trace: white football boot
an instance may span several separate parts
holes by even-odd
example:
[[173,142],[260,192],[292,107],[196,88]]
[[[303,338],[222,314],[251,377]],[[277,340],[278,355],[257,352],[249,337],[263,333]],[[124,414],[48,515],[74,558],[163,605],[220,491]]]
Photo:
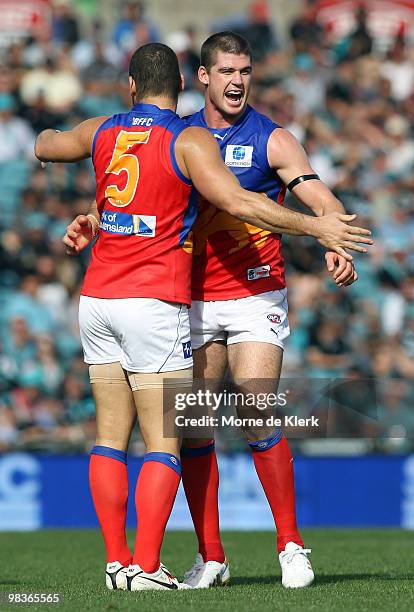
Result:
[[148,590],[179,590],[192,588],[190,586],[180,583],[169,571],[162,563],[158,570],[152,573],[146,573],[139,565],[135,564],[136,565],[130,565],[126,573],[126,581],[127,589],[131,591]]
[[224,586],[230,581],[230,573],[228,561],[226,560],[222,563],[214,561],[208,561],[205,563],[201,554],[197,553],[194,565],[184,576],[183,583],[192,588],[199,589],[205,589],[218,586]]
[[119,589],[126,590],[126,573],[128,568],[123,566],[120,562],[116,561],[115,562],[107,563],[106,570],[106,585],[109,590],[114,590]]
[[285,547],[285,550],[279,554],[279,559],[282,571],[282,585],[286,588],[303,588],[312,584],[314,580],[314,573],[311,564],[306,555],[312,552],[310,549],[305,549],[293,542],[288,542]]

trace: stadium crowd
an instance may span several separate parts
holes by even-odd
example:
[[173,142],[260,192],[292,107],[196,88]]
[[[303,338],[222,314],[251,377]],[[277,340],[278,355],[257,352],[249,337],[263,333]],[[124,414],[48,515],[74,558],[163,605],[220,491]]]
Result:
[[[254,85],[250,103],[295,134],[307,150],[313,166],[350,211],[358,214],[359,224],[373,228],[376,244],[369,254],[355,259],[360,278],[353,287],[337,289],[327,276],[322,248],[305,238],[284,239],[290,306],[291,335],[285,357],[285,378],[351,379],[345,401],[336,404],[349,406],[332,412],[331,434],[374,436],[376,449],[406,451],[414,434],[414,234],[414,44],[401,32],[386,50],[379,48],[367,29],[363,10],[358,15],[356,29],[344,39],[336,41],[316,22],[310,1],[291,25],[287,42],[282,43],[264,2],[253,2],[246,19],[211,25],[214,29],[232,28],[250,38],[255,54]],[[95,193],[90,161],[67,167],[57,164],[41,169],[33,156],[34,136],[47,126],[63,130],[87,117],[121,112],[129,107],[128,88],[123,78],[131,52],[139,45],[153,41],[167,42],[178,53],[187,84],[178,109],[182,115],[197,111],[203,104],[202,89],[197,80],[197,32],[190,26],[179,32],[162,32],[146,15],[141,2],[124,2],[124,13],[111,32],[96,21],[85,34],[80,17],[65,3],[56,6],[50,28],[35,29],[31,36],[2,49],[0,67],[0,343],[0,450],[19,448],[39,450],[88,450],[94,433],[94,406],[78,337],[77,303],[88,252],[77,258],[66,257],[61,239],[68,223],[76,214],[85,212]],[[305,412],[313,409],[319,392],[310,392],[301,399]],[[355,428],[347,410],[365,415],[362,426]],[[133,451],[140,452],[140,440],[133,441]],[[298,206],[289,196],[287,206]]]

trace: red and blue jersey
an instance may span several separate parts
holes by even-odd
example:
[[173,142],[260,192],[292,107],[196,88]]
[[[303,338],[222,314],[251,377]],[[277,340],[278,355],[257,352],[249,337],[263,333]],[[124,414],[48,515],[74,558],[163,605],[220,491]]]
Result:
[[191,280],[192,247],[190,231],[197,214],[197,198],[190,181],[182,174],[176,162],[174,151],[175,140],[187,126],[173,111],[146,104],[137,104],[127,113],[115,115],[104,121],[95,134],[92,155],[96,178],[96,198],[101,219],[99,236],[93,247],[91,261],[86,274],[81,293],[88,296],[104,298],[146,297],[181,303],[190,304],[191,298],[190,284]]
[[[284,263],[281,251],[281,236],[242,222],[200,198],[198,218],[194,226],[194,251],[192,285],[192,298],[199,300],[223,300],[240,298],[285,287]],[[185,119],[188,125],[203,127],[209,130],[215,137],[220,147],[224,162],[237,177],[243,188],[255,192],[266,193],[276,206],[283,204],[286,189],[274,170],[269,164],[267,154],[267,143],[272,132],[279,126],[264,115],[248,106],[241,118],[233,125],[227,128],[215,129],[207,127],[203,110]]]

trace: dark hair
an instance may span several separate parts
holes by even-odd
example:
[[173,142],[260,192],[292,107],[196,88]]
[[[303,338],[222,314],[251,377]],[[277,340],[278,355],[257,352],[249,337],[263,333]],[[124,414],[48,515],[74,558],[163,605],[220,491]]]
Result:
[[177,57],[173,50],[164,44],[156,43],[150,43],[140,47],[136,50],[131,58],[129,66],[129,74],[135,82],[136,88],[136,97],[137,101],[150,96],[165,96],[173,100],[177,100],[181,87],[181,76]]
[[242,36],[236,33],[229,31],[225,31],[211,35],[203,44],[201,50],[201,65],[205,67],[209,71],[216,61],[216,54],[219,51],[236,55],[246,55],[252,58],[252,52],[249,42]]

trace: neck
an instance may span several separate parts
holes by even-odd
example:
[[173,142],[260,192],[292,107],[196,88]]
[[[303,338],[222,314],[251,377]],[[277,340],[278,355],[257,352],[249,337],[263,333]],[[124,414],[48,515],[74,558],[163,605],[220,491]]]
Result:
[[209,128],[218,129],[223,128],[230,127],[236,123],[244,113],[247,107],[245,107],[236,115],[228,115],[219,110],[211,101],[206,95],[205,102],[205,120]]
[[161,109],[167,110],[171,110],[176,113],[177,104],[176,101],[169,98],[159,96],[149,97],[144,98],[137,100],[133,95],[132,100],[133,105],[138,104],[147,104],[154,105]]

